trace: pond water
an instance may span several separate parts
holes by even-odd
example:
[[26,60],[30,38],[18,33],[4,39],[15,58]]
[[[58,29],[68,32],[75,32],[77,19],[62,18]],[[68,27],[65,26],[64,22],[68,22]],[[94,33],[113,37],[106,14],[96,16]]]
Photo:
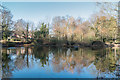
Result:
[[120,72],[120,49],[118,48],[110,48],[98,50],[94,50],[85,48],[80,48],[77,50],[75,50],[70,48],[66,48],[48,47],[6,47],[2,48],[2,77],[5,78],[102,78],[100,77],[107,78],[116,78],[120,77],[120,75],[118,75]]

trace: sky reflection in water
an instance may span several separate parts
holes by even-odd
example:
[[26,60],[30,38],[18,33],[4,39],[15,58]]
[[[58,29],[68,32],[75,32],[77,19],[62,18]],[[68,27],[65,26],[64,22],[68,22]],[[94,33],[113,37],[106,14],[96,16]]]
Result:
[[3,65],[2,70],[3,74],[3,78],[9,78],[7,77],[14,78],[95,78],[99,77],[112,78],[118,78],[119,76],[117,75],[118,71],[118,66],[115,64],[120,64],[120,50],[119,48],[115,49],[107,48],[108,49],[97,50],[85,49],[81,49],[81,48],[77,51],[73,49],[67,48],[46,47],[10,47],[8,48],[3,48],[2,51],[3,58],[2,56],[3,61]]

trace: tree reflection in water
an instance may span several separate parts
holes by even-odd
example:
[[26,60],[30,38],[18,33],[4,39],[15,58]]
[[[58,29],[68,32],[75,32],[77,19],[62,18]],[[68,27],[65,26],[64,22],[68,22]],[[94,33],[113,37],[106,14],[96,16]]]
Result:
[[[116,70],[117,65],[115,64],[119,61],[120,55],[120,50],[118,47],[117,49],[115,48],[112,49],[110,48],[99,50],[93,50],[85,48],[85,49],[80,48],[78,51],[76,51],[73,49],[53,47],[40,47],[37,46],[33,47],[25,47],[7,48],[3,48],[2,51],[2,63],[3,61],[2,68],[2,74],[4,78],[7,77],[11,77],[13,72],[21,70],[25,68],[33,68],[37,61],[41,66],[38,67],[43,67],[51,65],[53,71],[58,73],[62,71],[66,71],[74,74],[76,71],[78,74],[82,74],[83,69],[85,68],[92,74],[96,75],[96,77],[105,77],[105,74],[111,74],[116,75],[113,73],[117,72]],[[52,57],[50,56],[52,53]]]

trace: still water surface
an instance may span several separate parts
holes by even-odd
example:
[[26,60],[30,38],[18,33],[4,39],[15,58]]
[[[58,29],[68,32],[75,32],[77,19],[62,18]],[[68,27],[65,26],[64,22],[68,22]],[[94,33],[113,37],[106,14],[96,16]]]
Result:
[[116,78],[120,77],[118,74],[120,73],[120,65],[119,67],[120,61],[120,50],[119,48],[115,48],[115,49],[110,48],[99,50],[94,50],[83,48],[78,49],[77,51],[73,49],[67,48],[46,47],[45,47],[6,47],[2,48],[2,62],[3,60],[2,69],[2,74],[3,78],[95,78],[99,77],[110,78]]

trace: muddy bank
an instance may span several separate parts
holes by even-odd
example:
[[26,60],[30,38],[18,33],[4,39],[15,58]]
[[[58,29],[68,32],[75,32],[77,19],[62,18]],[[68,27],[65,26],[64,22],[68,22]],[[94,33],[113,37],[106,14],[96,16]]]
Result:
[[68,44],[70,43],[64,43],[60,44],[56,43],[52,42],[54,43],[44,43],[40,44],[42,43],[38,43],[28,42],[29,43],[23,42],[7,42],[2,44],[3,47],[17,47],[26,46],[24,47],[31,46],[51,46],[62,47],[73,48],[77,50],[78,48],[82,48],[87,47],[94,49],[93,50],[105,48],[110,46],[100,41],[94,41],[90,43],[83,43],[85,42],[78,43],[74,43]]
[[28,42],[5,42],[7,43],[2,43],[2,46],[5,47],[17,47],[26,46],[29,45],[27,46],[32,45],[31,42],[26,43]]

